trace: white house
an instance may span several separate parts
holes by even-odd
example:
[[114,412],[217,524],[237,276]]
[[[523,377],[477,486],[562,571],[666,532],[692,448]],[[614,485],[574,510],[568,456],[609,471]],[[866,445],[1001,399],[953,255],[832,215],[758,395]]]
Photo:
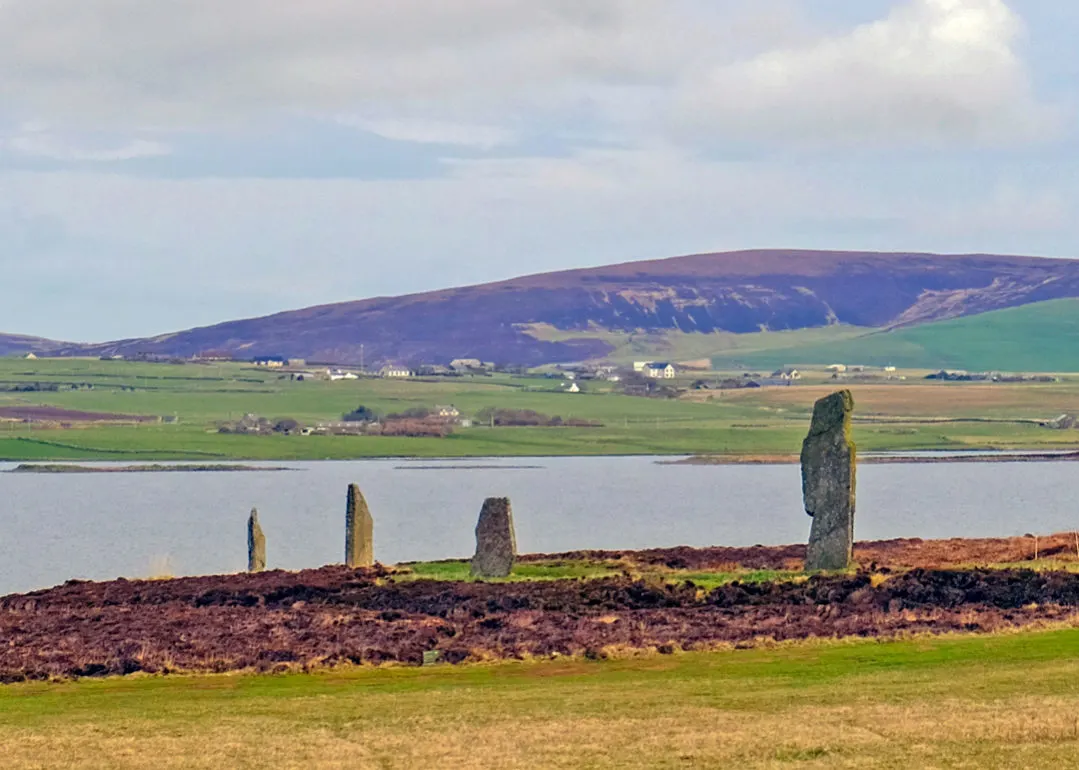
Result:
[[845,373],[847,370],[847,366],[843,364],[833,364],[826,367],[828,371],[831,371],[837,373]]
[[633,361],[633,370],[636,372],[643,372],[650,362],[644,361]]
[[565,389],[565,392],[570,393],[580,393],[581,391],[580,387],[576,382],[572,382],[569,387]]
[[451,361],[450,366],[453,370],[474,369],[479,369],[484,368],[484,364],[480,359],[472,358],[459,358]]
[[460,417],[460,411],[452,405],[444,405],[440,406],[435,406],[434,411],[435,415],[442,418],[450,418],[455,419]]
[[352,380],[359,379],[357,374],[338,369],[334,369],[332,370],[327,370],[327,375],[331,381]]
[[676,375],[675,367],[671,364],[666,362],[655,362],[646,364],[644,371],[647,377],[655,379],[673,379]]
[[407,378],[412,376],[412,371],[403,367],[392,365],[386,365],[379,372],[379,376],[385,378]]

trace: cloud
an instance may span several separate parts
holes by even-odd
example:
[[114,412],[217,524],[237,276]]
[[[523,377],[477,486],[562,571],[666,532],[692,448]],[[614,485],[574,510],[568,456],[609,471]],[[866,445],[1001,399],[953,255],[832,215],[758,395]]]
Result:
[[401,118],[374,119],[360,118],[340,118],[339,123],[363,129],[382,137],[393,140],[431,144],[452,145],[488,149],[512,143],[514,139],[514,132],[497,126],[460,123],[435,120],[413,120]]
[[1027,142],[1050,134],[1058,115],[1036,98],[1020,51],[1023,23],[1003,0],[894,0],[877,20],[843,28],[842,18],[812,12],[828,4],[787,0],[669,0],[660,3],[635,0],[396,0],[308,0],[302,4],[251,0],[165,0],[136,4],[121,0],[7,0],[0,4],[0,106],[10,121],[43,121],[72,132],[94,129],[129,132],[135,138],[114,149],[62,149],[38,136],[19,141],[25,152],[77,160],[115,160],[163,152],[172,134],[186,130],[232,132],[253,124],[317,117],[366,130],[395,141],[488,151],[514,145],[535,126],[550,128],[567,149],[611,142],[631,147],[666,141],[699,148],[740,141],[765,146],[927,146]]
[[119,118],[164,125],[218,122],[264,110],[353,111],[367,100],[398,107],[430,104],[461,119],[493,101],[503,104],[545,98],[536,91],[558,87],[563,77],[585,68],[600,77],[641,69],[628,50],[614,50],[640,33],[643,22],[668,17],[666,11],[644,10],[633,0],[456,0],[447,3],[413,0],[384,3],[367,0],[309,0],[301,4],[246,0],[207,4],[198,0],[161,0],[135,6],[125,0],[82,0],[73,6],[66,0],[8,0],[0,6],[0,96],[9,106],[109,123]]
[[448,161],[442,177],[357,179],[235,178],[161,179],[102,172],[0,173],[0,230],[13,235],[0,248],[5,280],[0,287],[0,329],[68,339],[102,339],[151,334],[327,302],[443,288],[530,273],[713,250],[776,247],[1067,254],[1079,249],[1074,213],[1079,194],[1077,161],[1048,154],[1041,164],[1019,155],[1012,167],[962,153],[944,161],[932,152],[898,160],[888,153],[853,160],[824,155],[791,162],[781,156],[711,162],[673,145],[656,145],[636,149],[583,149],[565,157],[480,158]]
[[86,146],[78,139],[66,139],[44,127],[31,124],[25,126],[6,143],[10,149],[22,155],[61,161],[83,161],[100,163],[159,157],[170,154],[170,147],[160,142],[141,139],[127,140],[118,145],[114,142],[94,147]]
[[1008,182],[999,182],[980,195],[923,210],[916,218],[917,226],[921,231],[938,236],[964,236],[973,232],[994,234],[1061,233],[1074,218],[1074,205],[1060,191],[1021,186]]
[[1023,29],[1020,18],[1001,0],[909,0],[895,7],[887,17],[805,45],[768,51],[757,56],[717,68],[684,87],[679,100],[678,118],[702,132],[718,131],[719,137],[814,145],[939,145],[970,143],[997,144],[1035,140],[1053,134],[1061,115],[1038,102],[1032,91],[1030,75],[1016,48]]

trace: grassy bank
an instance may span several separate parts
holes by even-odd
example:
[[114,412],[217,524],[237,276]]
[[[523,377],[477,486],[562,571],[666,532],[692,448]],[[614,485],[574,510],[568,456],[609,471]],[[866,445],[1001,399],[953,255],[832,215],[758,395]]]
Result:
[[895,642],[801,645],[771,649],[598,661],[546,661],[474,666],[337,671],[312,675],[149,678],[0,687],[0,741],[5,747],[5,767],[142,768],[372,767],[401,768],[428,766],[524,768],[677,767],[1000,767],[1061,768],[1079,765],[1079,630],[1058,630],[985,637],[926,638]]

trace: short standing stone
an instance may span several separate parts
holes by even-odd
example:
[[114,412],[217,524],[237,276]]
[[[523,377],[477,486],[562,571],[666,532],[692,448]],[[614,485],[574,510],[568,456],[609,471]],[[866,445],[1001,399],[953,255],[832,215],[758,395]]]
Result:
[[476,551],[471,564],[471,572],[473,576],[487,578],[508,577],[512,569],[516,558],[516,543],[511,506],[508,498],[488,498],[483,505],[476,529]]
[[346,514],[345,564],[350,568],[371,567],[374,563],[373,540],[373,520],[366,501],[357,484],[350,484],[348,488]]
[[248,522],[248,572],[260,572],[266,569],[266,543],[265,536],[259,522],[257,509],[252,509]]
[[803,495],[806,512],[813,518],[805,565],[807,570],[836,570],[848,568],[853,555],[856,471],[856,449],[851,437],[851,417],[854,405],[851,391],[843,390],[821,399],[815,403],[810,431],[803,444],[801,456]]

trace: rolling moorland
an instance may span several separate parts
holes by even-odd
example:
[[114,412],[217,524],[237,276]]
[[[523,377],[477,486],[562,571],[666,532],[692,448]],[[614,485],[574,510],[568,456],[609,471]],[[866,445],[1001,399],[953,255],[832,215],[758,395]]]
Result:
[[[772,250],[705,254],[522,277],[503,282],[397,297],[369,299],[287,312],[153,337],[89,345],[0,337],[0,354],[29,351],[60,356],[134,354],[189,357],[205,351],[225,351],[242,358],[274,355],[340,363],[383,362],[444,364],[455,358],[478,358],[504,364],[534,365],[610,357],[631,342],[650,357],[679,352],[678,345],[691,345],[697,358],[718,355],[732,346],[746,348],[777,343],[770,335],[801,330],[824,334],[821,341],[928,323],[1056,299],[1079,297],[1079,261],[1020,257]],[[917,360],[918,366],[944,366],[931,357]],[[857,350],[877,350],[869,343]],[[1003,361],[992,368],[1008,368]]]

